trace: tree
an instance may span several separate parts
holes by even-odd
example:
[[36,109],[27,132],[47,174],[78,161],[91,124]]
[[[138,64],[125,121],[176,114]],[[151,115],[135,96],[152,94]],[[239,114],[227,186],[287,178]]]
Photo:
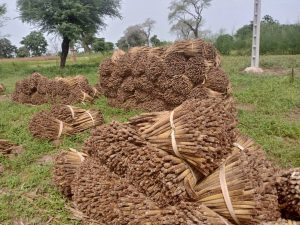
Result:
[[140,25],[136,25],[128,27],[126,30],[125,30],[123,38],[122,36],[117,43],[117,47],[121,49],[126,50],[131,47],[142,46],[146,45],[147,43],[147,38],[145,34],[145,33]]
[[158,39],[157,35],[152,36],[150,39],[150,43],[151,41],[152,46],[156,47],[160,46],[161,42],[160,39]]
[[274,20],[272,16],[268,15],[265,15],[262,19],[262,23],[275,24],[279,24],[279,21],[278,20]]
[[0,58],[11,58],[13,57],[15,53],[17,48],[15,46],[11,44],[10,40],[7,39],[7,38],[4,38],[0,39]]
[[19,42],[27,48],[30,52],[30,55],[33,56],[40,56],[46,53],[48,44],[45,38],[41,32],[34,31],[30,33],[30,34],[23,38],[21,42]]
[[25,46],[21,46],[23,47],[18,48],[16,52],[17,57],[23,58],[26,57],[30,57],[30,52]]
[[98,29],[105,26],[104,19],[105,16],[114,17],[120,17],[119,8],[120,10],[120,0],[17,0],[17,6],[19,10],[22,21],[39,26],[43,32],[58,34],[62,37],[61,52],[61,60],[60,64],[61,68],[65,67],[66,61],[68,55],[70,43],[73,40],[78,40],[80,35],[84,33],[96,33]]
[[147,45],[150,46],[151,41],[150,43],[151,32],[153,29],[156,22],[150,18],[148,18],[142,25],[141,23],[141,27],[143,30],[147,39]]
[[92,49],[96,52],[103,52],[112,51],[114,48],[114,44],[111,42],[106,42],[104,38],[95,38],[95,39],[92,45]]
[[1,6],[0,4],[0,29],[3,25],[3,23],[5,19],[4,15],[5,15],[7,11],[6,6],[6,4],[2,4]]
[[[175,33],[176,34],[178,39],[188,40],[191,36],[191,32],[190,28],[187,24],[180,20],[178,22],[171,27],[171,32]],[[190,22],[192,22],[191,20]]]
[[234,40],[232,36],[228,34],[223,34],[218,37],[215,44],[216,47],[220,52],[221,53],[225,55],[229,55],[231,50],[232,50],[234,44]]
[[203,18],[202,13],[205,8],[209,7],[212,0],[173,0],[171,3],[169,8],[170,12],[168,17],[170,24],[181,25],[181,27],[183,23],[186,27],[183,27],[193,33],[194,38],[198,38],[200,33],[200,28],[203,23]]
[[92,33],[85,33],[83,34],[82,34],[80,38],[79,37],[80,43],[81,45],[84,50],[85,53],[90,53],[92,49],[92,44],[94,43],[95,39],[95,35]]

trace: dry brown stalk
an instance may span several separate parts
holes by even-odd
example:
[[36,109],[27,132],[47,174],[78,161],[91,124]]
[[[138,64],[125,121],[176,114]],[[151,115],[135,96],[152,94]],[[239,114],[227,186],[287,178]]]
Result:
[[22,152],[22,146],[19,146],[13,143],[8,140],[2,139],[0,139],[0,155],[7,156],[9,157],[13,155],[16,155]]
[[87,111],[86,110],[81,108],[69,105],[53,105],[51,108],[50,112],[53,116],[54,117],[66,123],[72,123],[77,119],[83,114]]
[[88,129],[101,125],[104,123],[104,119],[102,114],[99,110],[95,110],[91,109],[90,110],[86,110],[86,111],[82,113],[76,118],[74,120],[70,125],[74,128],[75,132],[81,132]]
[[229,222],[203,205],[196,203],[192,203],[182,202],[175,206],[170,206],[163,208],[160,207],[137,190],[127,178],[122,178],[111,171],[96,160],[89,158],[84,161],[73,182],[72,187],[74,194],[73,198],[77,208],[90,218],[100,223],[109,224],[129,224],[133,225],[142,224],[154,224],[158,225],[167,224],[194,224],[213,225],[230,224]]

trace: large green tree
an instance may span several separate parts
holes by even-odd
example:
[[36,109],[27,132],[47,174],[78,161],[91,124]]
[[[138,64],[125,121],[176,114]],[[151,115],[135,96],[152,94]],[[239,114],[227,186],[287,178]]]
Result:
[[3,26],[4,16],[6,13],[6,9],[7,11],[6,6],[5,4],[0,4],[0,27],[2,27]]
[[147,37],[141,25],[135,25],[127,28],[124,32],[124,36],[120,38],[116,45],[117,45],[117,47],[121,49],[126,50],[131,47],[141,46],[145,46],[147,43],[148,42]]
[[173,0],[170,5],[169,8],[170,11],[169,16],[169,22],[173,25],[171,31],[176,31],[176,33],[180,32],[181,30],[185,31],[181,34],[185,37],[187,37],[187,33],[188,33],[188,37],[190,32],[192,33],[194,38],[198,38],[200,35],[200,28],[203,23],[203,17],[202,13],[205,8],[209,7],[212,0]]
[[14,55],[17,49],[7,38],[3,38],[1,39],[0,40],[0,58],[12,58]]
[[62,37],[62,44],[61,61],[60,65],[63,69],[65,65],[69,50],[70,42],[73,40],[77,40],[83,33],[96,33],[100,28],[105,26],[104,18],[105,16],[114,17],[120,17],[119,8],[120,10],[120,0],[17,0],[17,6],[20,12],[20,15],[23,21],[40,27],[42,31],[57,34]]
[[216,40],[215,45],[216,47],[220,52],[221,53],[225,55],[229,55],[232,49],[234,44],[234,40],[232,36],[228,34],[221,34]]
[[34,31],[30,33],[30,34],[23,38],[23,39],[20,43],[26,47],[30,52],[32,56],[40,56],[46,53],[48,44],[45,38],[41,32]]

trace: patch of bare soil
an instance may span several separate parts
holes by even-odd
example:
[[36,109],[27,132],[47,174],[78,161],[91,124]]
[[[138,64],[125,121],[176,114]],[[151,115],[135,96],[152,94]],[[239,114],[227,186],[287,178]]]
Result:
[[255,110],[256,108],[257,107],[253,104],[247,103],[238,103],[236,106],[237,109],[240,110],[247,111],[251,111],[251,112]]
[[[292,69],[280,68],[263,68],[263,74],[266,75],[271,75],[284,76],[291,75],[292,71]],[[300,74],[300,68],[295,68],[294,70],[294,74],[295,76],[299,76]]]
[[300,108],[295,108],[297,109],[294,109],[290,112],[286,114],[286,116],[287,120],[292,122],[299,121],[300,121]]

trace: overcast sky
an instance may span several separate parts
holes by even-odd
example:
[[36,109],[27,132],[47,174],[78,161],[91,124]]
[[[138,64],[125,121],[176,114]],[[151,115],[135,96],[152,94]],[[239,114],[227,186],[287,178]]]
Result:
[[[169,32],[170,26],[168,22],[168,7],[171,1],[172,0],[122,0],[122,7],[121,12],[123,19],[106,19],[107,26],[105,30],[99,33],[99,37],[104,37],[109,41],[116,43],[118,39],[122,36],[123,32],[128,26],[141,23],[148,17],[152,18],[157,21],[157,22],[154,32],[161,40],[173,40],[177,37]],[[220,29],[224,29],[230,34],[242,26],[249,23],[253,17],[253,9],[254,5],[253,0],[213,0],[211,6],[203,12],[205,22],[204,29],[209,29],[214,32],[218,32]],[[262,16],[267,14],[280,21],[280,23],[295,23],[300,21],[300,0],[262,0]],[[18,18],[18,13],[16,7],[16,0],[0,0],[0,3],[6,3],[8,7],[8,11],[7,15],[10,19],[0,31],[0,36],[9,35],[9,39],[16,45],[19,46],[22,38],[35,28],[21,22]],[[54,49],[52,48],[60,42],[48,36],[49,48]]]

